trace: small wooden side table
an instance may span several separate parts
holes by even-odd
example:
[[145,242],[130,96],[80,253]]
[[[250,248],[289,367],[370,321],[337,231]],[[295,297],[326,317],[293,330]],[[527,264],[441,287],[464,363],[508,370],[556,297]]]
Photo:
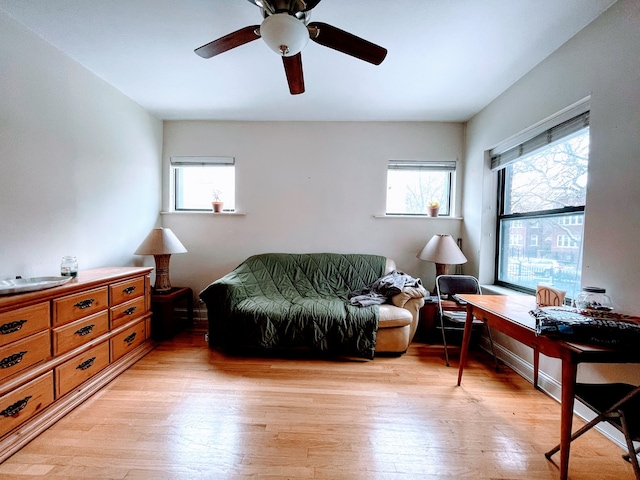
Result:
[[[420,311],[419,325],[418,330],[418,338],[426,343],[432,344],[435,343],[441,343],[442,341],[441,336],[436,336],[437,322],[437,317],[439,314],[439,307],[437,302],[426,302]],[[454,301],[448,300],[442,300],[443,306],[444,309],[453,310],[464,309],[464,307],[460,308]]]
[[177,322],[175,318],[175,306],[182,302],[186,303],[187,311],[187,321],[189,325],[193,324],[193,293],[191,288],[187,287],[173,287],[168,293],[156,293],[152,291],[151,296],[151,309],[153,313],[151,319],[152,338],[155,340],[168,340],[181,330],[182,325]]

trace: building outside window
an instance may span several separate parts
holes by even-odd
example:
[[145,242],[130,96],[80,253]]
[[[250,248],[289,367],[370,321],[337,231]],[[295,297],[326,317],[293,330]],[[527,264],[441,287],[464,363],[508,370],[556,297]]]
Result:
[[456,166],[456,161],[431,162],[425,161],[412,161],[390,160],[388,164],[387,177],[386,215],[427,215],[429,204],[433,202],[438,202],[439,208],[438,216],[451,216],[452,203],[451,195]]
[[223,212],[235,212],[235,159],[230,157],[170,157],[172,203],[174,211],[211,211],[213,201],[217,198],[223,202]]
[[[500,188],[499,195],[496,276],[496,283],[505,286],[533,294],[538,284],[547,284],[566,291],[568,298],[574,298],[580,290],[584,213],[586,200],[587,171],[589,155],[589,115],[588,110],[550,126],[515,145],[508,148],[499,147],[491,151],[492,168],[498,171]],[[521,243],[521,237],[529,241]]]

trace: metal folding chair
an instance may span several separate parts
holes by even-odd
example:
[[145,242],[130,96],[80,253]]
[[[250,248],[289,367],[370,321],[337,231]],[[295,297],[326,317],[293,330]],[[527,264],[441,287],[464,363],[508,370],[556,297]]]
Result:
[[[462,310],[455,311],[447,310],[443,305],[442,301],[448,299],[456,301],[456,295],[461,294],[482,294],[481,288],[476,278],[468,275],[441,275],[436,278],[436,288],[438,299],[440,319],[440,326],[444,346],[446,366],[450,366],[449,362],[448,349],[445,330],[464,330],[464,326],[466,321],[466,311]],[[483,325],[486,329],[489,338],[491,350],[493,355],[496,369],[498,368],[498,364],[489,327],[485,323],[478,319],[474,318],[473,325]],[[447,321],[449,325],[445,325]]]
[[[640,387],[623,383],[613,383],[611,384],[576,384],[575,398],[597,413],[596,417],[574,433],[571,437],[571,442],[579,437],[602,421],[610,423],[624,434],[628,451],[623,458],[632,464],[636,479],[640,480],[640,468],[637,456],[640,449],[634,446],[634,442],[640,442]],[[547,459],[560,450],[560,445],[545,453]]]

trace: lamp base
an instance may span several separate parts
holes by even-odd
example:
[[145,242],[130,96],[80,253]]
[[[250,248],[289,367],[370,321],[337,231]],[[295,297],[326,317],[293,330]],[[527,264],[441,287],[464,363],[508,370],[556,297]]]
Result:
[[449,268],[449,264],[443,264],[437,263],[435,264],[436,268],[436,276],[445,275],[449,274],[448,273]]
[[[439,276],[448,274],[449,266],[449,264],[447,264],[435,263],[436,269],[436,278]],[[433,290],[434,294],[437,294],[437,290],[435,282]]]
[[160,254],[154,256],[156,267],[156,275],[154,287],[154,293],[167,293],[171,291],[171,286],[169,276],[169,270],[170,254]]

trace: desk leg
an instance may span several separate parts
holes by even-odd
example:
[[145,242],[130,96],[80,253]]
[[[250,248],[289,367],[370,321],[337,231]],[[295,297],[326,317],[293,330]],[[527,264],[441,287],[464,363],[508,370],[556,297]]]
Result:
[[540,354],[537,345],[533,345],[533,384],[534,388],[538,389],[539,367],[539,358]]
[[472,331],[473,321],[472,307],[469,303],[467,306],[467,313],[462,343],[461,348],[459,369],[457,386],[460,386],[463,372],[466,360],[467,353],[471,335]]
[[568,472],[570,448],[573,414],[575,389],[577,370],[577,364],[568,360],[563,360],[562,365],[562,380],[561,403],[561,421],[560,444],[560,480],[566,480],[568,476]]

